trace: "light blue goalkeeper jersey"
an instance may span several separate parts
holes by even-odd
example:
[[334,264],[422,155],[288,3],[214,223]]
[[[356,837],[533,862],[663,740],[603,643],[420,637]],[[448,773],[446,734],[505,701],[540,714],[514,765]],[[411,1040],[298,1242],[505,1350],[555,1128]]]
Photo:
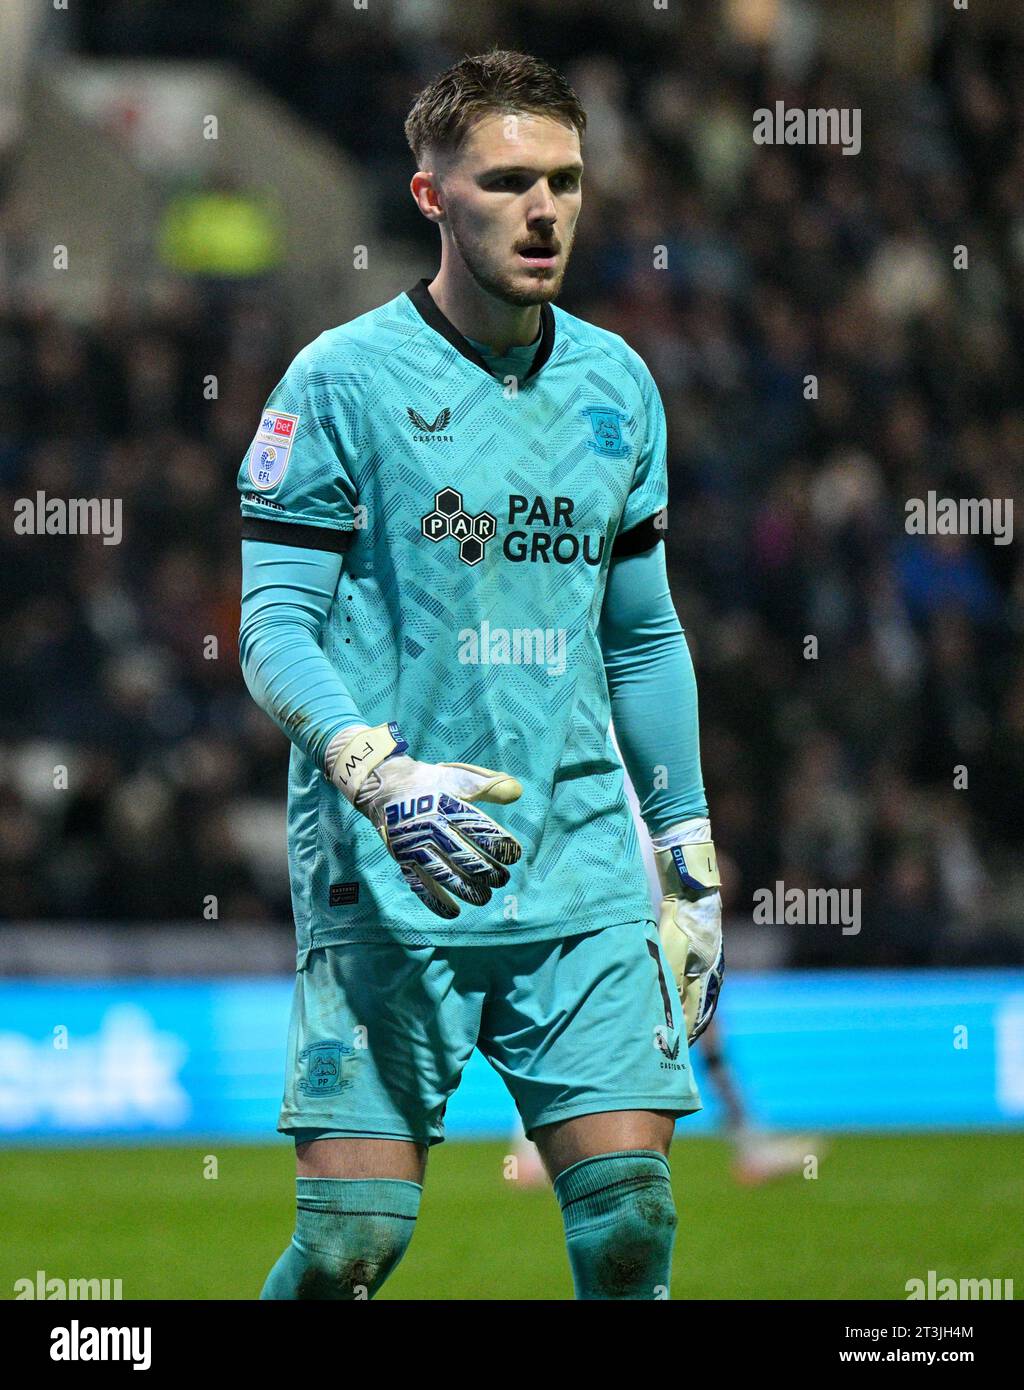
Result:
[[[409,891],[375,830],[324,777],[320,766],[293,744],[289,776],[288,843],[300,965],[312,946],[390,938],[413,944],[484,945],[534,941],[652,918],[646,879],[623,783],[623,770],[609,737],[609,694],[597,630],[610,561],[657,545],[667,499],[665,419],[659,395],[645,363],[622,339],[552,306],[542,306],[540,341],[528,351],[487,359],[440,312],[423,281],[387,304],[325,333],[300,352],[272,394],[239,474],[243,538],[343,553],[342,574],[320,639],[324,653],[341,675],[367,724],[396,721],[420,760],[472,762],[513,774],[525,788],[518,803],[489,809],[522,842],[523,855],[506,889],[448,923],[434,916]],[[492,373],[487,360],[501,371],[526,356],[520,380]]]

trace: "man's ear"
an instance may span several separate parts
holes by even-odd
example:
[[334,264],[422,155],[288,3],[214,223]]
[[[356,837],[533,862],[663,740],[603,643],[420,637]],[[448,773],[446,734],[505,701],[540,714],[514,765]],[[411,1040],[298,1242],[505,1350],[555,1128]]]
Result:
[[445,215],[439,177],[432,170],[418,170],[413,176],[410,183],[410,191],[421,213],[431,221],[442,221]]

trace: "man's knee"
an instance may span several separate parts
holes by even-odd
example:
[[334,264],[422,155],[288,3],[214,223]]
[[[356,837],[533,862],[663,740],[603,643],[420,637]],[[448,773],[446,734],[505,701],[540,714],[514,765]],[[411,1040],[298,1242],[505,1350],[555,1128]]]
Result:
[[560,1174],[554,1186],[563,1212],[568,1248],[578,1299],[655,1299],[667,1296],[677,1218],[666,1158],[653,1151],[624,1151],[585,1160]]
[[262,1297],[272,1299],[351,1301],[372,1298],[403,1257],[414,1230],[421,1192],[419,1184],[392,1179],[361,1180],[298,1178],[296,1227],[292,1243],[268,1278]]
[[665,1183],[650,1190],[633,1193],[596,1232],[594,1272],[597,1295],[608,1299],[655,1297],[663,1286],[658,1272],[670,1266],[677,1220],[675,1206],[669,1186]]
[[299,1299],[354,1300],[372,1297],[403,1257],[412,1235],[414,1219],[403,1216],[307,1214],[298,1219],[293,1244],[302,1256],[305,1264],[296,1295]]

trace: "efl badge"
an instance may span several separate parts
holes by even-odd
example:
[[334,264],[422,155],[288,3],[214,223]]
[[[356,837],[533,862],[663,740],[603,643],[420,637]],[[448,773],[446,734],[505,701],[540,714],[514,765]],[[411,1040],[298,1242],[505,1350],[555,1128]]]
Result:
[[249,452],[248,472],[253,485],[260,490],[267,490],[276,486],[281,480],[286,469],[299,420],[298,415],[267,409],[264,413]]

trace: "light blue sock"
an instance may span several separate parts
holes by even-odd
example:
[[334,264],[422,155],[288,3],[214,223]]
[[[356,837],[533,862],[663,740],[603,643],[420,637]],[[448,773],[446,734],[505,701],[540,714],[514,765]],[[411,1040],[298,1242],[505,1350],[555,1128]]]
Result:
[[554,1189],[562,1211],[577,1300],[651,1300],[668,1297],[676,1217],[668,1160],[657,1151],[619,1151],[590,1158],[570,1166],[555,1179]]
[[412,1236],[422,1192],[421,1184],[395,1179],[315,1179],[299,1177],[297,1182],[297,1212],[295,1233],[291,1243],[270,1272],[260,1296],[262,1300],[322,1300],[349,1301],[372,1298],[402,1258]]

